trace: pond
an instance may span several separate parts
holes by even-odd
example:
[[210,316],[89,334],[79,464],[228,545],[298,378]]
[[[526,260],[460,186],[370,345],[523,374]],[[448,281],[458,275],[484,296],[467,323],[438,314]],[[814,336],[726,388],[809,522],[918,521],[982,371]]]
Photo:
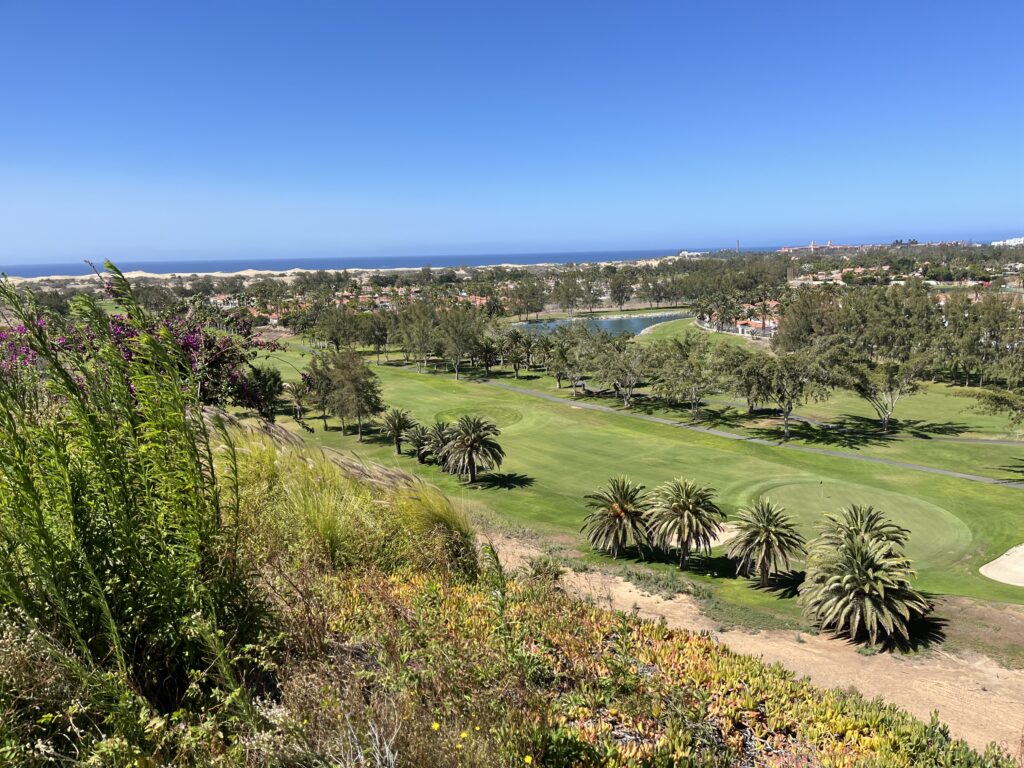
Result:
[[515,324],[524,330],[536,332],[548,332],[564,324],[582,322],[592,328],[605,331],[612,334],[630,333],[636,335],[646,328],[659,323],[692,316],[689,312],[678,311],[661,312],[626,315],[618,315],[525,322]]

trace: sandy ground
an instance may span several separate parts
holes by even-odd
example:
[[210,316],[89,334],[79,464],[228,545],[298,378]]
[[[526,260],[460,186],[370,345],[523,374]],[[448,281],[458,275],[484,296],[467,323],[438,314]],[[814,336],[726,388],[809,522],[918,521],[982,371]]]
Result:
[[[817,685],[830,688],[855,689],[868,698],[880,697],[926,721],[935,710],[955,735],[980,750],[993,740],[1018,756],[1024,732],[1024,672],[1004,668],[986,657],[964,658],[937,651],[921,656],[904,656],[881,653],[874,656],[861,656],[854,646],[837,639],[791,632],[767,631],[753,633],[736,630],[716,633],[714,624],[701,613],[698,601],[683,595],[669,600],[645,593],[620,577],[598,571],[579,573],[569,571],[562,579],[568,590],[614,609],[637,612],[642,618],[664,619],[672,626],[693,631],[707,631],[737,652],[761,657],[768,662],[776,662]],[[491,539],[506,567],[517,568],[542,552],[538,546],[510,536],[494,534]]]
[[1017,586],[1024,586],[1024,543],[1008,551],[998,558],[984,565],[979,569],[981,574],[991,579]]

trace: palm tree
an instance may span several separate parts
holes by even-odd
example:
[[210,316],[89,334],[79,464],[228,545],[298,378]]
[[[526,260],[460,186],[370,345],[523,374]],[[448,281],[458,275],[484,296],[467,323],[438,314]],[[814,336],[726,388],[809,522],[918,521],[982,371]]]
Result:
[[302,421],[304,416],[304,404],[310,393],[310,388],[304,380],[297,382],[289,382],[284,384],[284,391],[286,395],[292,399],[294,405],[293,416],[296,421]]
[[581,532],[587,531],[589,540],[594,549],[609,552],[615,559],[630,541],[642,552],[642,546],[650,545],[650,533],[647,515],[649,504],[642,485],[634,483],[625,476],[609,479],[607,487],[585,497],[587,506],[593,510],[585,519]]
[[728,556],[737,560],[737,570],[742,573],[758,572],[761,587],[767,587],[770,576],[782,567],[788,568],[792,557],[805,552],[805,540],[797,531],[791,517],[785,514],[783,507],[773,504],[766,498],[759,498],[749,507],[739,510],[735,523],[738,531],[729,548]]
[[411,417],[408,411],[402,409],[392,408],[384,413],[381,417],[381,424],[382,430],[394,443],[396,455],[401,455],[401,446],[404,434],[416,424],[415,420]]
[[505,455],[504,451],[495,439],[501,433],[496,425],[478,417],[470,416],[463,416],[448,430],[448,441],[445,447],[445,457],[451,471],[459,475],[468,475],[470,483],[476,483],[478,471],[500,467]]
[[686,569],[691,552],[709,551],[722,526],[720,520],[724,519],[724,515],[713,499],[714,489],[697,485],[690,481],[679,478],[666,483],[653,490],[650,518],[652,538],[664,549],[677,549],[679,554],[679,569]]
[[412,448],[418,463],[422,464],[425,460],[425,453],[427,452],[430,442],[430,431],[425,427],[416,423],[408,431],[405,436],[406,440]]
[[910,532],[887,519],[882,511],[871,506],[863,506],[854,504],[842,510],[840,515],[827,514],[819,539],[821,543],[837,549],[851,537],[859,535],[869,538],[887,542],[894,548],[900,548],[905,544]]
[[867,519],[864,510],[850,507],[841,517],[828,516],[822,534],[812,543],[807,577],[799,592],[806,615],[823,629],[847,636],[855,640],[866,634],[872,646],[881,641],[886,644],[895,640],[909,641],[909,624],[913,618],[926,614],[931,609],[928,600],[910,585],[914,573],[910,560],[903,554],[902,547],[892,535],[895,528],[905,540],[904,529],[893,525],[875,510],[871,510],[872,526],[857,527]]
[[447,470],[446,462],[447,447],[449,439],[449,432],[450,426],[448,422],[442,421],[436,421],[428,430],[428,439],[426,447],[428,452],[433,456],[435,462]]

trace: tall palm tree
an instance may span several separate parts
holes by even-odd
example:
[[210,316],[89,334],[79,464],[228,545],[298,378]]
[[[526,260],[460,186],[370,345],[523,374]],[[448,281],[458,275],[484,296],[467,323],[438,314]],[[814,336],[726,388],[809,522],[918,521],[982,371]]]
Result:
[[596,550],[609,552],[615,559],[631,541],[642,552],[642,547],[650,545],[650,531],[647,517],[649,502],[643,485],[637,484],[624,476],[609,479],[607,487],[585,497],[587,506],[593,510],[585,519],[581,532],[587,531],[589,541]]
[[447,470],[447,462],[446,457],[450,426],[448,422],[442,421],[436,421],[428,430],[427,451],[432,455],[435,462],[443,468]]
[[496,425],[481,418],[467,415],[460,418],[448,431],[448,442],[445,448],[447,464],[456,475],[468,475],[470,484],[476,482],[479,471],[500,467],[505,455],[504,451],[495,438],[501,434]]
[[668,482],[655,489],[651,494],[652,500],[650,523],[652,538],[665,550],[676,548],[679,554],[679,569],[685,569],[693,552],[709,552],[713,542],[722,528],[721,521],[725,515],[713,500],[714,489],[697,485],[690,481],[679,478]]
[[[823,629],[847,636],[856,640],[866,635],[871,644],[909,641],[909,624],[913,618],[927,614],[931,607],[927,599],[910,584],[915,573],[900,544],[876,530],[860,530],[848,524],[859,516],[850,508],[840,517],[828,516],[822,535],[812,542],[807,577],[800,589],[800,597],[806,615]],[[892,526],[882,516],[876,527]]]
[[416,424],[415,420],[411,417],[408,411],[402,409],[392,408],[384,413],[381,417],[381,424],[382,430],[393,442],[395,447],[396,455],[401,455],[401,445],[406,432]]
[[406,440],[412,448],[418,463],[422,464],[425,460],[425,454],[429,448],[430,440],[430,432],[425,426],[418,424],[414,424],[408,431],[405,436]]
[[770,576],[782,567],[788,568],[792,557],[805,552],[805,540],[797,531],[791,517],[785,514],[784,508],[760,497],[751,506],[739,510],[735,523],[738,531],[728,550],[728,556],[737,561],[737,569],[742,573],[757,572],[762,588],[768,585]]

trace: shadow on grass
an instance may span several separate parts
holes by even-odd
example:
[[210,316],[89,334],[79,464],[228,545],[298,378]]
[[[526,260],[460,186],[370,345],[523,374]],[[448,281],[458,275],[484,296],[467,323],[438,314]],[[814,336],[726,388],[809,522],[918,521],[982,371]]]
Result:
[[1024,457],[1012,457],[1013,464],[1009,464],[995,467],[991,467],[991,469],[1010,474],[1015,476],[1003,480],[1003,482],[1017,482],[1020,477],[1024,477]]
[[535,483],[535,478],[519,473],[488,473],[477,478],[476,486],[485,489],[491,489],[512,490],[518,488],[525,488],[532,487]]
[[[876,421],[859,417],[844,417],[832,423],[821,425],[804,421],[791,420],[790,425],[790,439],[800,441],[810,445],[816,445],[845,448],[855,450],[865,447],[887,445],[900,438],[895,431],[883,432]],[[770,427],[755,427],[750,430],[753,435],[762,439],[777,441],[785,441],[784,429],[781,423]]]
[[760,591],[776,595],[780,599],[792,599],[797,597],[799,593],[799,588],[806,576],[804,571],[791,570],[774,574],[769,580],[767,586],[762,587],[759,582],[754,581],[751,586]]

